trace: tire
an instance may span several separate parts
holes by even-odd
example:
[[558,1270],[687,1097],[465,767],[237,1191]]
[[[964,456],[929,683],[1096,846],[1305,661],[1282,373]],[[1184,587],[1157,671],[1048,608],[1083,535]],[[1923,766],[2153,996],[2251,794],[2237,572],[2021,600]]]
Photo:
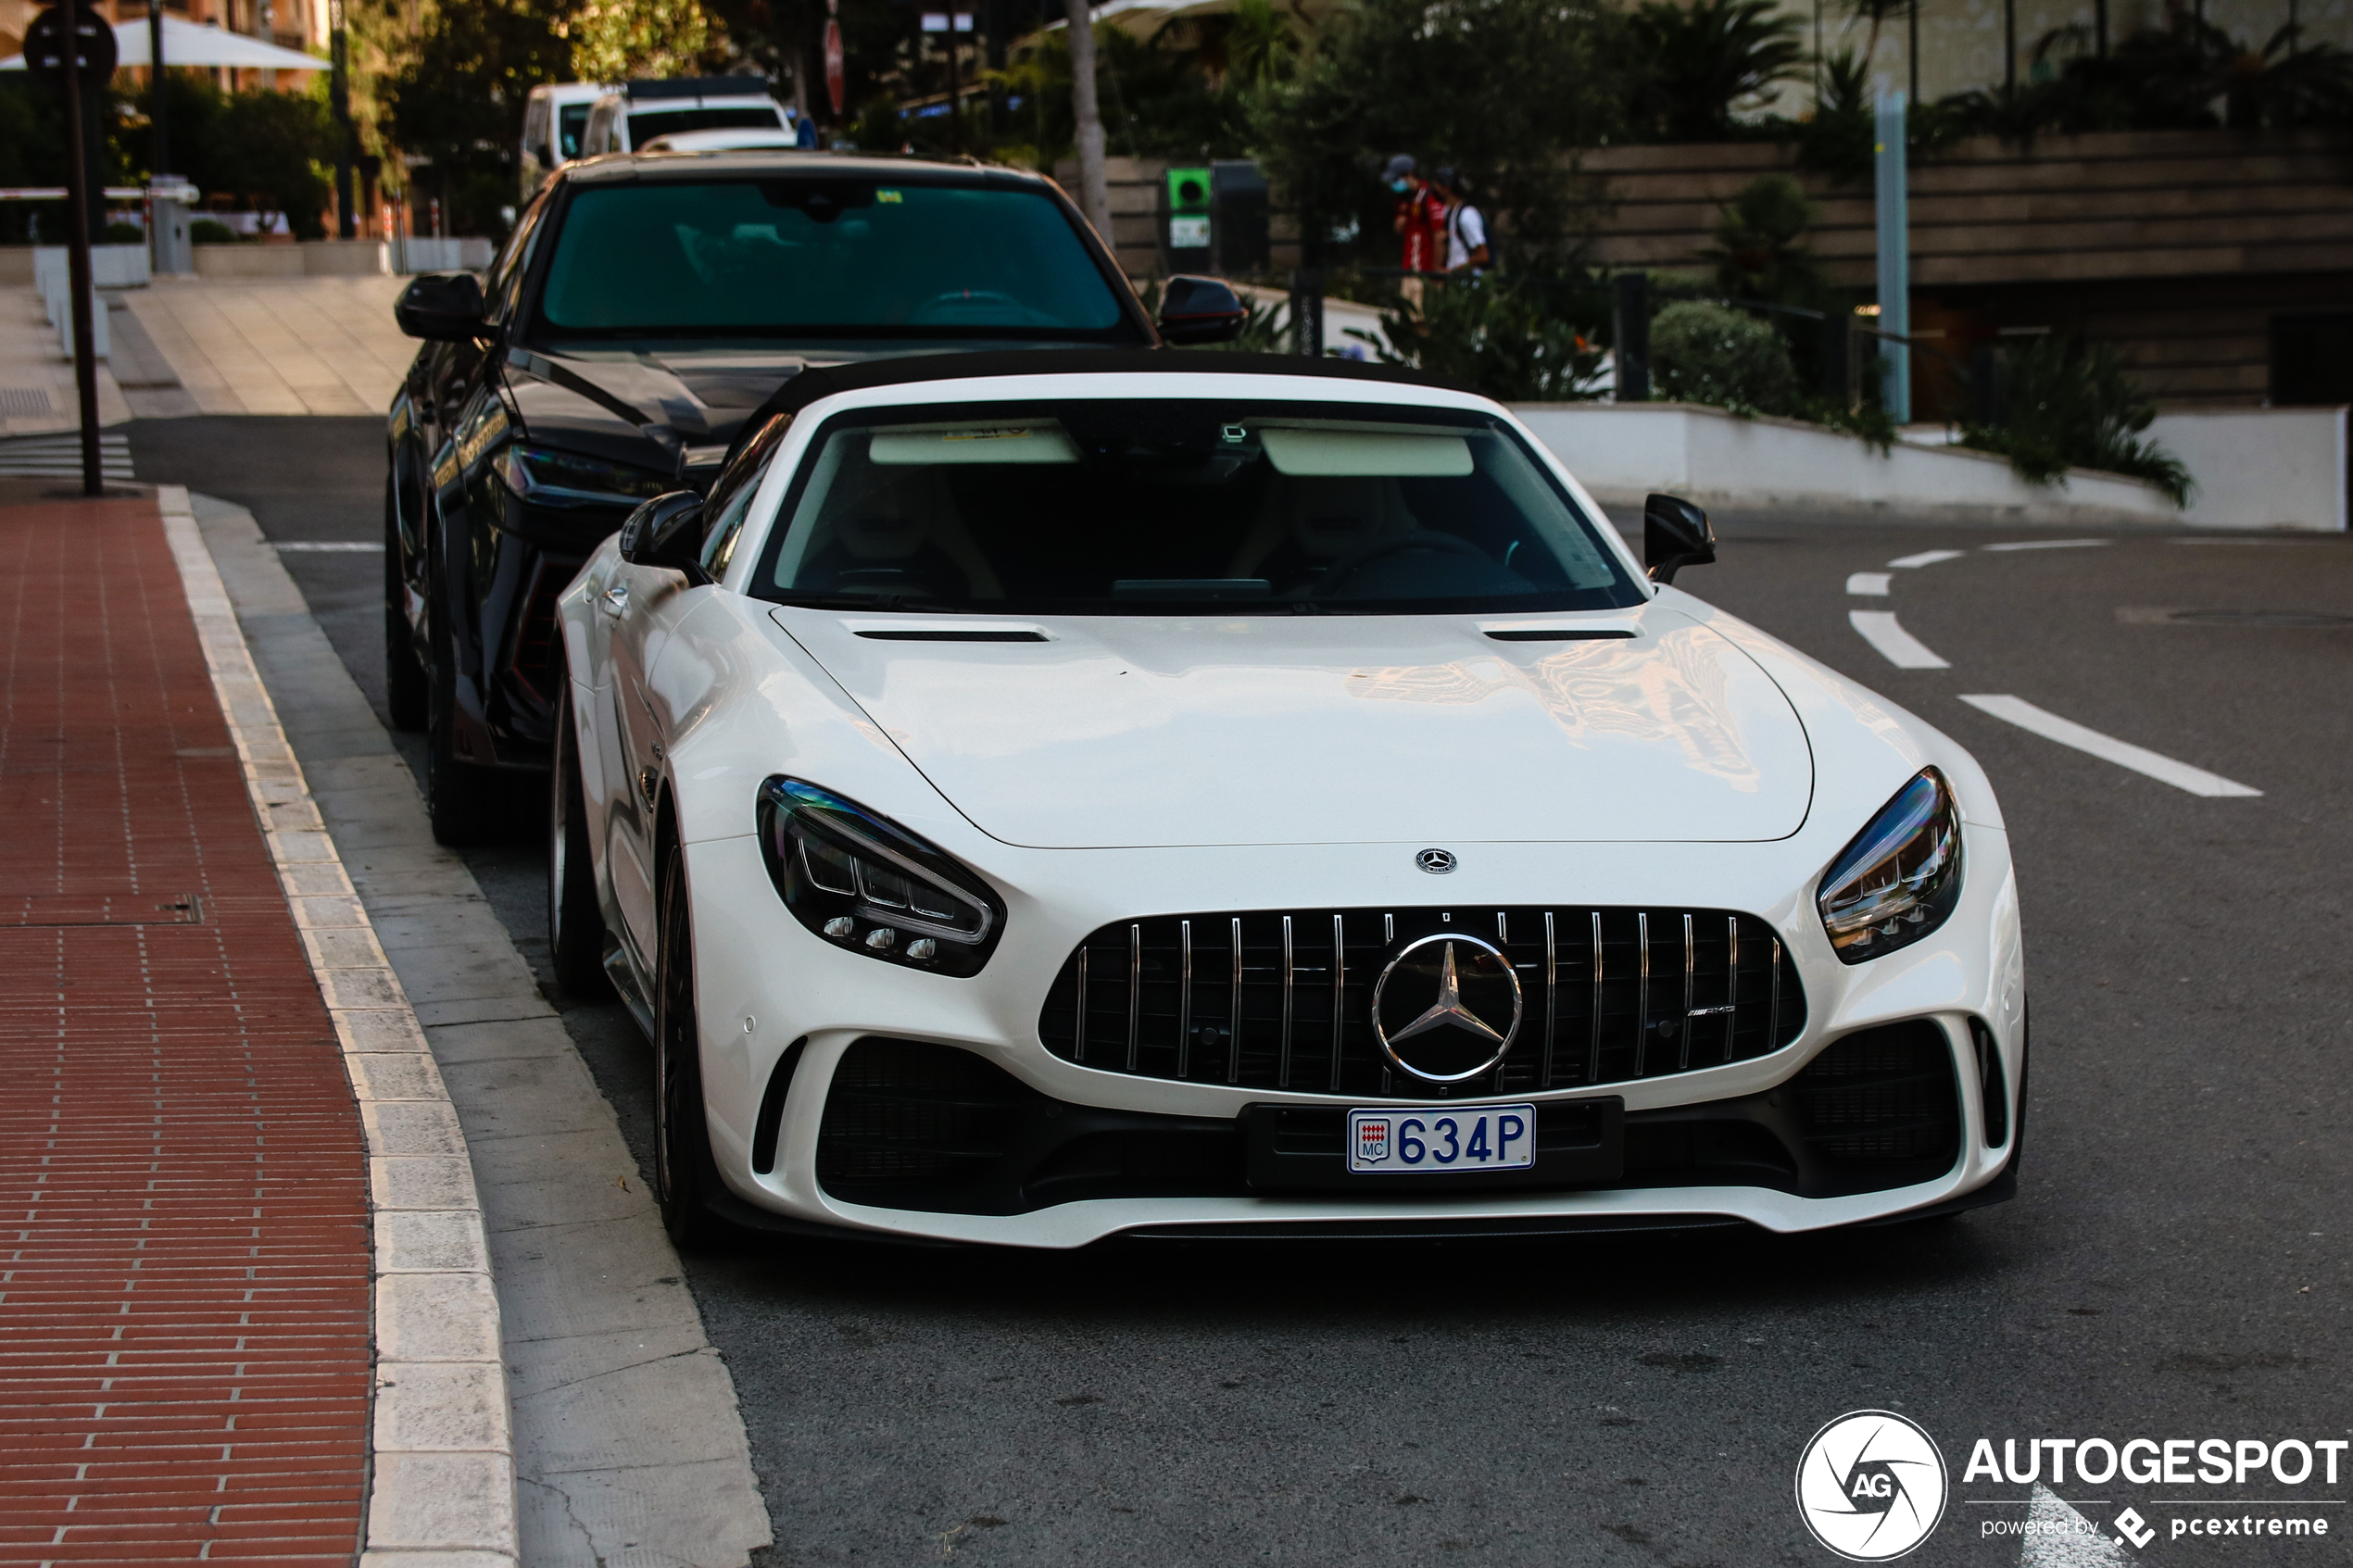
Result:
[[441,584],[435,583],[429,605],[435,658],[430,671],[425,781],[426,805],[434,839],[444,846],[458,847],[479,843],[489,835],[494,817],[496,776],[491,771],[457,759],[454,742],[456,711],[454,649],[447,633]]
[[723,1237],[725,1229],[709,1206],[722,1187],[711,1148],[699,1070],[699,1036],[695,1003],[692,924],[680,847],[673,843],[664,850],[660,887],[655,1013],[655,1188],[663,1223],[673,1244],[683,1252],[708,1248]]
[[610,989],[602,960],[606,936],[593,866],[568,674],[557,706],[550,773],[547,923],[554,972],[560,985],[583,999],[600,997]]
[[412,732],[425,730],[429,719],[430,691],[428,671],[416,650],[414,635],[405,614],[402,549],[397,520],[396,479],[387,476],[385,498],[385,637],[387,708],[393,728]]

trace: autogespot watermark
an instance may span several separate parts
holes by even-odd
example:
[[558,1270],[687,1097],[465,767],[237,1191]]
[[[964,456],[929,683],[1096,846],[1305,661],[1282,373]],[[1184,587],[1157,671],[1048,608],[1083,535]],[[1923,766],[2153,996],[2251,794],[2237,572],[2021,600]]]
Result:
[[1949,1487],[1942,1452],[1924,1430],[1906,1417],[1883,1411],[1860,1411],[1839,1417],[1818,1431],[1800,1458],[1795,1483],[1797,1504],[1809,1531],[1830,1550],[1853,1562],[1888,1562],[1912,1550],[1934,1530],[1944,1511]]
[[[2261,1538],[2267,1545],[2290,1538],[2325,1538],[2339,1524],[2328,1511],[2347,1505],[2336,1492],[2353,1438],[2002,1438],[1978,1437],[1959,1480],[1962,1492],[2003,1485],[2032,1486],[2029,1497],[1962,1497],[1970,1510],[2027,1508],[2027,1517],[1981,1513],[1973,1521],[1978,1537],[1991,1540],[2074,1539],[2145,1549],[2160,1539]],[[1939,1528],[1952,1490],[1942,1452],[1921,1425],[1892,1411],[1853,1411],[1825,1424],[1806,1444],[1796,1472],[1796,1502],[1807,1528],[1827,1549],[1851,1562],[1882,1562],[1908,1554]],[[2116,1490],[2120,1485],[2174,1494],[2134,1499],[2066,1498],[2057,1488]],[[2231,1495],[2201,1494],[2201,1488],[2232,1487]]]

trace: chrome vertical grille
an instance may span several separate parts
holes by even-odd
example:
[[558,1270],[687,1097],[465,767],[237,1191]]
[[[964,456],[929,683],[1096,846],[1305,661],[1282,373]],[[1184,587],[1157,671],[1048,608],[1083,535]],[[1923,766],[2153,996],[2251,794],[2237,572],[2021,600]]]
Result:
[[[1119,922],[1094,934],[1072,955],[1051,988],[1039,1019],[1040,1040],[1052,1054],[1088,1066],[1156,1078],[1368,1098],[1446,1098],[1569,1088],[1673,1074],[1762,1055],[1793,1040],[1805,1025],[1806,999],[1793,962],[1768,924],[1750,914],[1698,909],[1491,908],[1213,912]],[[1497,1071],[1450,1089],[1394,1072],[1380,1053],[1369,1022],[1370,993],[1392,952],[1414,939],[1453,930],[1503,948],[1523,985],[1522,1026]]]

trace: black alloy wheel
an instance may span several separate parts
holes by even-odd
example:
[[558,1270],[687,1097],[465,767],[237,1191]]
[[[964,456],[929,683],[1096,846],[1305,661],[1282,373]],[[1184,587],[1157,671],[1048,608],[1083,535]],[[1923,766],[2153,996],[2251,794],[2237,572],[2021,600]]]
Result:
[[709,1206],[722,1186],[711,1148],[699,1069],[699,1038],[695,1000],[693,937],[682,849],[674,842],[665,847],[661,878],[655,1010],[655,1184],[657,1199],[669,1237],[683,1251],[704,1249],[721,1238],[724,1228]]
[[416,649],[414,635],[405,612],[405,589],[396,475],[387,475],[385,489],[385,639],[387,709],[393,728],[412,732],[426,729],[430,707],[429,675]]
[[562,674],[554,727],[548,825],[547,923],[553,967],[557,979],[569,991],[585,999],[603,997],[609,986],[602,960],[606,934],[595,879],[569,681],[568,671]]
[[434,656],[430,668],[425,780],[426,805],[434,839],[445,846],[457,847],[476,844],[488,835],[493,817],[495,774],[489,770],[459,760],[455,754],[456,697],[455,646],[447,624],[446,586],[436,574],[428,595],[428,613]]

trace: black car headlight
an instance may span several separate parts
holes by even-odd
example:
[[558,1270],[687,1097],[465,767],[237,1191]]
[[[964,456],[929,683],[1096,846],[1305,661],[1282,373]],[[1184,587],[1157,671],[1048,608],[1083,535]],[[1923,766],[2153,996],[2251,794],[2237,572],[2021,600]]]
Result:
[[942,850],[849,800],[802,781],[778,775],[763,783],[758,797],[758,830],[768,870],[787,908],[803,925],[831,944],[908,967],[959,976],[975,974],[986,962],[1002,928],[1003,905],[983,881]]
[[562,507],[593,505],[634,507],[642,500],[678,488],[673,479],[622,464],[554,449],[520,444],[504,446],[492,460],[492,465],[516,496],[535,504]]
[[1950,787],[1937,770],[1928,769],[1915,777],[1890,801],[1836,860],[1818,887],[1818,907],[1832,945],[1843,962],[1859,963],[1909,945],[1938,929],[1957,904],[1962,880],[1961,825]]

